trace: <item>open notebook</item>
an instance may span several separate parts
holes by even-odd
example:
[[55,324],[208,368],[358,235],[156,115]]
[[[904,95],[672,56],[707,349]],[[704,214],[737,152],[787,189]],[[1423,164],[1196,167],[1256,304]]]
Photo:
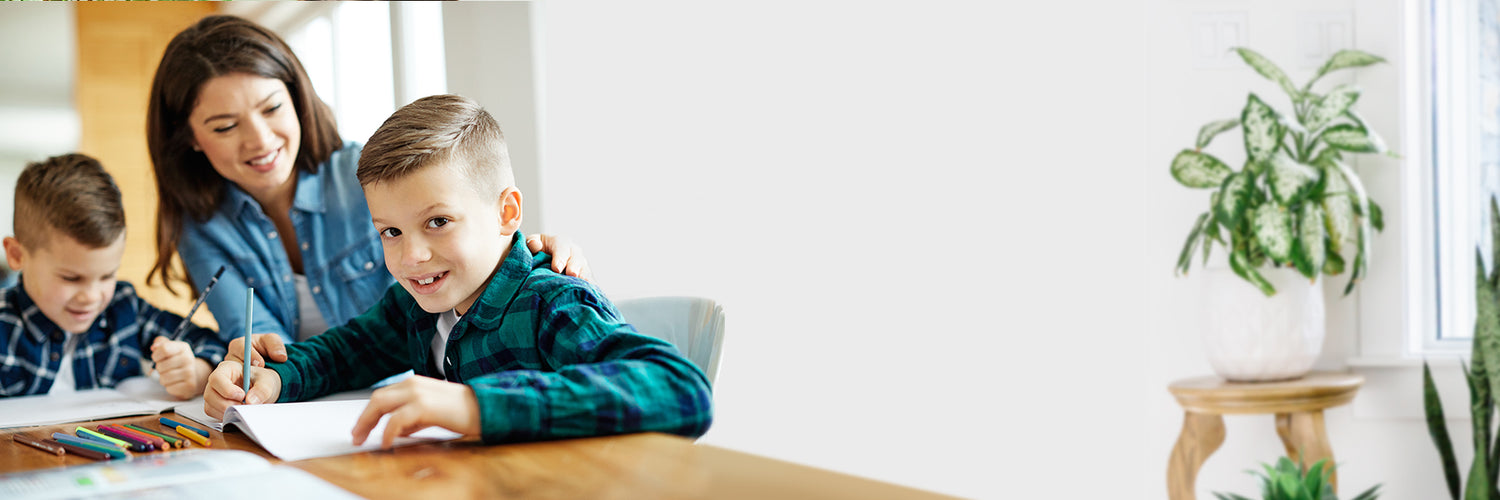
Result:
[[98,389],[59,394],[0,398],[0,428],[22,427],[114,418],[129,416],[157,414],[185,403],[170,396],[161,385],[154,380],[146,377],[133,377],[121,381],[115,389]]
[[35,500],[73,498],[178,498],[250,499],[259,500],[267,497],[267,490],[252,485],[275,485],[274,495],[278,500],[301,499],[354,499],[358,497],[302,470],[289,466],[272,466],[267,460],[248,452],[233,450],[194,449],[146,455],[123,461],[112,461],[0,475],[0,498],[19,500]]
[[[209,417],[203,412],[201,400],[196,406],[185,404],[176,409],[179,415],[221,431],[230,426],[237,428],[276,457],[289,461],[362,452],[378,449],[388,416],[382,418],[363,445],[353,446],[350,432],[367,404],[370,389],[337,394],[311,402],[231,406],[226,412],[223,421]],[[431,427],[417,432],[409,437],[395,439],[393,447],[420,443],[456,439],[462,435],[437,427]]]

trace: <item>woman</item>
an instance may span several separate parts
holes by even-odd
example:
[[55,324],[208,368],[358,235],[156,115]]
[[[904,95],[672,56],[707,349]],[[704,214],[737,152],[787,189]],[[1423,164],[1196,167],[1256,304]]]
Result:
[[[218,322],[220,335],[228,340],[244,335],[248,288],[253,288],[253,333],[277,333],[287,342],[303,340],[350,319],[374,304],[394,280],[385,268],[381,245],[354,173],[361,145],[341,140],[330,109],[317,96],[299,60],[275,33],[250,21],[231,16],[209,16],[178,34],[168,45],[154,78],[149,104],[148,142],[158,186],[157,257],[147,283],[159,277],[171,291],[174,281],[190,284],[194,298],[222,265],[228,267],[205,302]],[[580,277],[588,272],[580,251],[556,238],[530,238],[529,248],[554,253],[553,269]],[[180,253],[187,275],[181,277],[171,262]]]

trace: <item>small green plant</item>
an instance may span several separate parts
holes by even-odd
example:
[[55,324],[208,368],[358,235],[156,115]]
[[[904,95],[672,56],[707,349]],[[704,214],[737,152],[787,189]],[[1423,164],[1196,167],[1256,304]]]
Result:
[[[1280,457],[1274,467],[1269,464],[1262,464],[1263,472],[1253,470],[1245,471],[1261,479],[1262,500],[1338,500],[1329,479],[1334,468],[1323,460],[1317,462],[1304,473],[1302,465],[1286,457]],[[1352,498],[1355,500],[1374,500],[1378,497],[1378,484]],[[1221,500],[1251,500],[1246,497],[1231,493],[1214,492],[1215,497]]]
[[[1351,107],[1361,95],[1360,88],[1343,83],[1321,94],[1312,91],[1313,84],[1330,72],[1384,62],[1384,58],[1355,50],[1339,50],[1299,89],[1275,63],[1248,48],[1235,48],[1237,54],[1259,74],[1277,84],[1290,98],[1294,112],[1288,116],[1277,111],[1251,92],[1239,118],[1211,122],[1200,128],[1194,148],[1181,150],[1171,162],[1172,177],[1188,188],[1212,189],[1209,209],[1197,218],[1178,258],[1177,273],[1185,275],[1200,243],[1205,264],[1215,241],[1227,249],[1232,270],[1271,297],[1276,289],[1258,272],[1264,265],[1291,266],[1307,278],[1316,279],[1317,274],[1338,275],[1346,268],[1343,254],[1346,244],[1354,244],[1350,279],[1343,292],[1348,295],[1366,271],[1370,229],[1383,230],[1380,207],[1369,199],[1356,173],[1343,161],[1346,153],[1388,153],[1383,142]],[[1241,126],[1247,161],[1238,172],[1203,150],[1219,134]]]
[[[1463,367],[1470,397],[1475,453],[1462,491],[1464,500],[1500,499],[1497,487],[1500,477],[1500,444],[1491,433],[1496,412],[1496,395],[1500,395],[1500,301],[1500,264],[1486,272],[1482,254],[1476,249],[1476,313],[1470,365]],[[1424,360],[1424,405],[1428,429],[1440,456],[1450,497],[1456,500],[1460,498],[1460,477],[1452,443],[1447,430],[1439,394],[1434,384],[1429,366]],[[1493,246],[1492,263],[1500,263],[1500,240],[1500,204],[1492,197],[1490,207],[1490,221]]]

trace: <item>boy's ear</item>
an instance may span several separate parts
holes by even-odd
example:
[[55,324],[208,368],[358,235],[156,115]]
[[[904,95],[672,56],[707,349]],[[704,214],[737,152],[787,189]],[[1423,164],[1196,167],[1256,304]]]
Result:
[[499,208],[500,223],[503,235],[510,235],[519,230],[522,220],[522,195],[518,188],[512,186],[505,189],[498,200]]
[[25,256],[25,249],[14,236],[8,236],[3,238],[3,246],[6,256],[6,262],[9,268],[13,270],[20,270]]

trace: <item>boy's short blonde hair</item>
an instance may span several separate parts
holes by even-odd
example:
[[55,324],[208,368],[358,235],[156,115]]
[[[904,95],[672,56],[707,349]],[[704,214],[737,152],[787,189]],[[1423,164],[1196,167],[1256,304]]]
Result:
[[505,188],[515,185],[506,145],[498,122],[474,100],[462,96],[446,94],[421,98],[397,110],[375,132],[364,147],[358,162],[357,177],[361,185],[400,179],[430,165],[448,163],[464,174],[462,181],[471,184],[481,195],[498,196]]
[[86,155],[74,153],[52,157],[40,162],[29,163],[16,182],[13,227],[17,240],[27,248],[42,248],[49,240],[49,235],[56,232],[67,235],[83,245],[94,248],[103,248],[116,242],[125,229],[125,218],[120,190],[98,161]]

